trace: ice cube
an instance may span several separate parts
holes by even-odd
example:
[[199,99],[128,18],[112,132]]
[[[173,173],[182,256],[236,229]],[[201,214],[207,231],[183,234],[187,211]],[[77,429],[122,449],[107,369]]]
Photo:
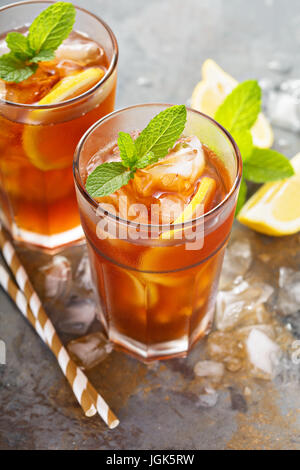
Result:
[[3,40],[0,40],[0,55],[2,55],[10,52],[5,39],[1,39]]
[[102,332],[96,332],[83,337],[79,338],[68,343],[67,348],[70,354],[72,359],[76,362],[77,365],[83,369],[90,369],[94,367],[104,360],[113,350],[113,345],[107,339]]
[[224,373],[224,366],[222,363],[214,361],[200,361],[198,362],[197,362],[194,368],[194,372],[196,376],[201,377],[208,377],[221,378],[221,377]]
[[87,291],[91,291],[93,287],[92,286],[91,271],[89,259],[87,253],[84,253],[78,265],[77,269],[75,273],[75,281],[77,285]]
[[71,298],[71,299],[64,309],[64,310],[59,317],[57,323],[57,328],[63,333],[83,335],[86,333],[94,320],[96,316],[96,307],[94,302],[88,299],[75,298]]
[[72,271],[70,262],[67,258],[63,256],[57,255],[52,258],[51,262],[40,268],[41,273],[42,272],[44,280],[44,293],[46,300],[56,300],[67,297],[69,293],[71,288],[72,278]]
[[239,334],[227,333],[216,331],[210,334],[207,345],[209,357],[215,361],[224,363],[227,369],[232,372],[236,372],[242,368],[245,362],[246,356],[245,346]]
[[243,276],[249,268],[252,261],[252,255],[251,246],[249,241],[245,239],[245,240],[236,239],[228,245],[226,249],[223,264],[220,281],[220,289],[227,287],[239,276]]
[[279,55],[271,59],[268,63],[268,67],[270,71],[276,72],[280,74],[286,74],[291,71],[293,65],[289,58],[285,55]]
[[280,85],[280,90],[292,96],[296,99],[299,100],[300,98],[300,79],[288,79],[290,80],[283,81]]
[[[298,388],[300,381],[300,370],[298,361],[293,361],[289,354],[282,354],[278,362],[275,373],[276,377],[276,383],[285,386],[296,385]],[[300,346],[296,345],[297,349]]]
[[300,271],[296,271],[290,268],[285,267],[281,267],[279,271],[279,288],[278,300],[277,305],[280,312],[284,315],[290,315],[294,314],[300,310]]
[[151,87],[152,85],[152,81],[149,79],[145,77],[141,76],[137,78],[136,82],[138,86],[145,87]]
[[250,363],[254,366],[254,368],[272,377],[274,374],[279,357],[280,353],[280,347],[273,341],[264,333],[256,328],[252,328],[246,342],[247,352]]
[[193,188],[196,181],[200,176],[203,170],[205,163],[205,159],[202,145],[197,137],[193,136],[180,139],[166,157],[145,169],[137,171],[133,182],[137,192],[143,196],[149,196],[158,191],[174,191],[179,193],[183,193]]
[[261,312],[260,307],[268,300],[274,291],[273,287],[263,283],[259,284],[254,282],[251,286],[247,281],[242,280],[230,290],[224,291],[219,291],[217,295],[216,308],[216,328],[223,331],[232,328],[238,324],[248,316],[252,315],[259,323],[261,320],[260,316]]
[[90,41],[86,41],[71,39],[67,39],[59,46],[56,52],[56,58],[59,60],[71,60],[81,64],[82,65],[87,65],[95,62],[99,60],[104,54],[103,50],[94,42]]
[[210,387],[206,387],[204,390],[205,393],[200,395],[197,402],[196,401],[196,406],[200,407],[204,407],[207,408],[212,407],[216,405],[218,400],[218,393],[214,389]]
[[300,130],[300,100],[299,102],[300,84],[298,89],[294,87],[293,92],[286,87],[281,88],[281,90],[273,91],[269,93],[266,105],[266,112],[272,124],[276,125],[284,129],[296,132]]
[[163,196],[159,198],[159,213],[160,219],[163,224],[173,223],[173,221],[177,219],[184,209],[184,202],[179,196],[175,195],[169,195]]

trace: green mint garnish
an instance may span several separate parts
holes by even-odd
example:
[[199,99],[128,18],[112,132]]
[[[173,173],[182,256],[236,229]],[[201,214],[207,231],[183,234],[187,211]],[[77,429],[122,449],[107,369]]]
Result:
[[28,65],[23,61],[19,60],[14,54],[8,53],[0,57],[0,78],[4,79],[9,82],[14,82],[18,83],[21,81],[26,79],[31,76],[35,72],[37,68],[37,64],[32,64]]
[[111,162],[107,163],[104,163],[98,166],[89,176],[87,182],[86,188],[89,193],[92,197],[102,197],[109,194],[113,193],[121,187],[128,183],[132,176],[131,172],[120,162]]
[[274,150],[258,148],[254,148],[253,151],[244,164],[244,177],[248,180],[252,181],[256,183],[261,183],[274,181],[292,176],[294,174],[294,170],[288,159],[283,155]]
[[0,78],[6,81],[18,83],[30,77],[36,70],[39,62],[52,60],[55,56],[55,51],[58,47],[69,35],[74,25],[76,12],[75,8],[72,4],[63,2],[57,2],[40,13],[30,26],[28,35],[26,36],[18,32],[9,32],[6,37],[6,42],[11,52],[0,57]]
[[136,164],[137,160],[137,153],[135,145],[133,140],[130,134],[123,132],[119,132],[118,137],[118,145],[122,162],[122,164],[126,167],[130,168],[134,166]]
[[261,90],[256,80],[249,80],[240,84],[225,98],[224,102],[220,105],[215,114],[215,119],[223,125],[232,135],[233,133],[251,129],[256,120],[261,109]]
[[139,168],[144,168],[156,162],[165,156],[181,135],[185,126],[187,116],[186,107],[183,105],[177,105],[168,108],[155,116],[137,138],[134,141],[129,133],[119,132],[118,139],[118,145],[120,152],[121,162],[114,162],[104,163],[100,165],[88,176],[86,184],[86,189],[92,197],[102,197],[111,194],[125,185],[134,177],[135,171]]
[[224,102],[220,105],[215,114],[215,119],[231,133],[239,148],[243,159],[243,178],[241,183],[236,212],[236,215],[242,207],[246,200],[247,194],[247,186],[245,180],[260,183],[279,180],[294,175],[294,170],[288,159],[283,155],[273,150],[260,148],[253,146],[252,136],[250,130],[256,121],[261,110],[261,90],[256,80],[249,80],[240,84],[225,98]]

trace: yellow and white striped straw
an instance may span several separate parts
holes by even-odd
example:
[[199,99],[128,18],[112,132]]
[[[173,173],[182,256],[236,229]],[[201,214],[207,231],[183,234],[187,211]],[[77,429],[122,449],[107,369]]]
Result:
[[48,346],[55,355],[62,370],[72,388],[74,393],[86,416],[92,416],[98,413],[105,422],[111,429],[119,425],[119,421],[104,400],[98,393],[88,380],[86,376],[70,357],[58,336],[52,323],[45,311],[37,294],[33,288],[26,272],[19,259],[13,246],[5,234],[0,223],[0,245],[4,259],[12,272],[19,287],[19,289],[5,268],[0,265],[0,284],[13,300],[21,312],[29,321],[41,338]]

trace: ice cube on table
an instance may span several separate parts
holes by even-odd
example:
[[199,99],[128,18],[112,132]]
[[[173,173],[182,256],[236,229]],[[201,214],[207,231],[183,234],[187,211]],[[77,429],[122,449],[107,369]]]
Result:
[[79,63],[83,65],[87,65],[91,63],[95,62],[101,58],[104,54],[103,50],[94,42],[88,41],[84,41],[73,39],[67,39],[60,45],[56,51],[55,55],[58,60],[71,60]]
[[150,196],[157,191],[174,191],[180,193],[184,193],[192,188],[203,171],[205,163],[205,159],[202,144],[196,136],[181,138],[164,158],[160,160],[156,163],[142,170],[137,170],[133,183],[138,193],[145,197]]
[[76,362],[77,365],[83,369],[90,369],[94,367],[104,360],[113,350],[113,345],[107,339],[102,332],[96,332],[83,337],[79,338],[68,343],[67,348],[70,354],[72,359]]
[[246,346],[249,360],[256,370],[257,369],[268,375],[273,376],[279,359],[281,348],[273,341],[263,332],[254,327],[250,332],[248,337],[246,341]]
[[226,369],[232,372],[236,372],[242,368],[245,362],[246,355],[244,343],[238,333],[236,335],[232,332],[227,332],[213,331],[208,338],[208,351],[209,357],[215,360],[215,361],[224,363]]
[[214,361],[198,361],[194,367],[194,372],[197,377],[208,377],[221,378],[222,375],[223,377],[224,371],[224,366],[222,363]]
[[41,267],[40,270],[43,275],[44,285],[44,292],[46,300],[56,300],[67,297],[70,291],[72,282],[72,273],[71,264],[69,260],[64,256],[57,255],[53,257],[51,261],[46,265]]
[[275,57],[268,62],[268,69],[272,71],[281,74],[286,74],[291,71],[293,64],[291,60],[283,54],[276,57]]
[[[272,124],[276,125],[284,129],[296,132],[300,130],[300,102],[299,97],[296,96],[296,88],[293,93],[289,90],[282,89],[280,90],[272,91],[269,93],[266,105],[266,113]],[[299,94],[300,92],[300,84],[299,86]]]
[[77,286],[87,291],[91,291],[93,289],[91,276],[91,272],[90,263],[87,253],[84,253],[81,259],[75,272],[74,278]]
[[96,306],[94,302],[88,299],[82,299],[78,298],[72,299],[69,302],[65,307],[64,310],[59,317],[56,324],[58,330],[64,333],[73,334],[84,335],[88,330],[92,323],[96,317]]
[[199,395],[198,400],[196,403],[196,406],[199,407],[209,408],[214,406],[217,404],[218,398],[218,393],[214,389],[210,387],[206,387],[203,394]]
[[291,315],[297,313],[300,309],[300,271],[296,271],[290,268],[285,267],[281,267],[279,271],[279,290],[277,306],[281,314],[286,315]]
[[220,283],[219,288],[223,289],[228,286],[239,276],[243,276],[249,268],[251,264],[252,260],[252,254],[250,242],[247,240],[240,239],[236,239],[230,243],[226,249],[221,273]]
[[241,322],[244,318],[250,314],[254,314],[254,319],[259,322],[260,318],[260,308],[270,297],[273,293],[274,289],[269,285],[262,283],[261,284],[255,283],[251,285],[245,280],[242,280],[230,290],[219,291],[217,295],[216,308],[216,325],[217,329],[223,331],[232,328]]

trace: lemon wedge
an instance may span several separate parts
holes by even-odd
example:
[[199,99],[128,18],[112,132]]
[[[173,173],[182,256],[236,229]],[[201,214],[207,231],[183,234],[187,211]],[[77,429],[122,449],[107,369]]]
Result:
[[[80,119],[57,124],[52,126],[42,124],[52,111],[50,110],[40,110],[38,109],[31,112],[29,116],[29,121],[42,123],[39,125],[25,125],[23,135],[23,148],[29,159],[34,166],[44,171],[66,168],[72,164],[73,154],[76,144],[84,130]],[[56,84],[48,94],[38,102],[38,105],[48,105],[62,102],[70,99],[83,93],[92,87],[103,77],[104,73],[102,69],[94,67],[66,77]]]
[[[203,79],[198,83],[194,89],[191,100],[191,107],[208,115],[214,117],[216,111],[225,98],[237,85],[238,81],[228,74],[217,64],[211,59],[207,59],[202,66],[202,75]],[[251,130],[254,145],[263,148],[268,148],[272,146],[274,139],[273,131],[268,121],[264,115],[260,113],[257,120]]]
[[[216,183],[214,179],[207,177],[203,177],[201,181],[198,189],[195,195],[190,202],[183,211],[174,222],[174,225],[178,224],[182,224],[192,219],[194,215],[199,204],[203,204],[205,208],[211,200],[215,192],[216,187]],[[164,231],[160,236],[161,239],[170,239],[174,237],[175,232],[181,231],[181,229],[176,229],[178,230]]]
[[259,232],[269,235],[278,236],[289,235],[300,231],[300,153],[298,153],[291,161],[296,174],[287,179],[280,181],[265,184],[248,200],[239,213],[237,218],[243,224]]

